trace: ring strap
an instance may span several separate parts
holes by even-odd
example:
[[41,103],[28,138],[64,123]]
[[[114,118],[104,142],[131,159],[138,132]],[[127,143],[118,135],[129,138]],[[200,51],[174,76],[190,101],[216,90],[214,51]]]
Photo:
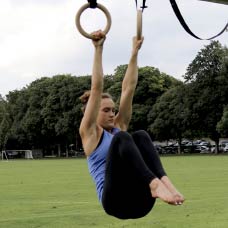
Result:
[[[148,7],[144,4],[146,4],[146,0],[143,0],[143,3],[141,7],[139,7],[143,10],[142,11],[146,8]],[[136,9],[138,7],[137,0],[135,0],[136,5]]]
[[95,0],[88,0],[88,3],[90,3],[90,8],[96,8],[97,6],[97,1]]
[[197,39],[202,40],[210,40],[215,38],[221,35],[228,27],[228,22],[221,32],[214,36],[210,38],[204,39],[201,38],[195,35],[190,29],[186,23],[177,5],[175,0],[170,0],[171,5],[179,21],[185,30],[187,32],[191,35]]

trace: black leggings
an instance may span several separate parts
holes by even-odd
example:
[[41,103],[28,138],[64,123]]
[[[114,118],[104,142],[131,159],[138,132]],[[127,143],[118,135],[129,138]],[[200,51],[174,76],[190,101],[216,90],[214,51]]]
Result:
[[107,158],[104,188],[102,198],[102,204],[106,213],[121,219],[139,218],[145,216],[152,208],[155,202],[155,198],[152,198],[149,183],[156,177],[160,178],[166,175],[157,152],[149,136],[145,131],[141,130],[136,132],[131,135],[129,133],[121,131],[114,135]]

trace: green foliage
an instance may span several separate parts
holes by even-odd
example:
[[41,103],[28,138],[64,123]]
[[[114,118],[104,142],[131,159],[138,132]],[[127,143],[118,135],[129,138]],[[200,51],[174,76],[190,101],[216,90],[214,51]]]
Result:
[[[228,73],[228,49],[224,47],[217,41],[213,41],[199,52],[187,69],[187,73],[183,76],[187,82],[183,83],[153,67],[147,66],[139,68],[138,84],[136,88],[133,104],[133,109],[132,120],[129,127],[129,131],[134,131],[140,129],[149,130],[150,134],[157,139],[177,139],[180,141],[182,137],[187,137],[192,139],[196,137],[209,137],[217,142],[221,134],[227,136],[227,109],[223,109],[228,105],[228,85],[227,81]],[[74,144],[79,150],[81,143],[78,130],[82,116],[80,99],[78,99],[85,91],[90,89],[91,75],[75,77],[70,75],[57,75],[50,78],[44,77],[36,80],[26,87],[20,90],[10,91],[5,100],[0,96],[0,147],[27,149],[32,148],[40,148],[45,151],[56,150],[56,145],[60,145],[60,148],[66,150],[70,144]],[[118,105],[121,93],[121,85],[128,65],[120,65],[115,70],[113,75],[106,75],[104,78],[104,91],[110,93]]]
[[[82,116],[80,100],[78,99],[85,91],[90,89],[91,76],[74,77],[70,75],[57,75],[50,78],[44,77],[33,82],[25,88],[11,92],[7,95],[8,111],[12,121],[10,125],[10,132],[6,147],[23,149],[34,148],[40,148],[44,150],[53,150],[53,145],[59,144],[62,148],[71,144],[75,144],[79,148],[81,144],[78,134],[78,130]],[[134,106],[132,120],[130,127],[130,132],[139,129],[147,129],[148,123],[147,115],[158,97],[170,88],[180,83],[180,82],[152,67],[139,68],[139,83],[136,89],[134,100]],[[108,75],[104,77],[104,90],[110,93],[117,102],[117,107],[120,97],[122,81],[128,65],[121,65],[116,68],[114,75]]]
[[189,66],[186,73],[185,78],[190,83],[191,89],[189,96],[189,106],[192,112],[197,118],[195,122],[195,131],[202,131],[203,135],[209,137],[215,141],[218,142],[220,135],[216,128],[217,124],[220,120],[223,113],[223,109],[224,105],[228,104],[228,98],[227,94],[228,88],[227,80],[228,74],[227,66],[228,50],[227,48],[222,46],[218,41],[213,41],[207,46],[201,50],[193,61]]
[[135,92],[134,99],[133,111],[132,120],[130,124],[130,130],[142,129],[147,130],[148,127],[152,119],[148,119],[148,115],[153,106],[156,102],[159,97],[165,92],[174,87],[182,83],[181,82],[161,72],[157,69],[153,67],[146,66],[146,67],[139,68],[139,75],[138,84]]
[[10,126],[10,120],[9,115],[7,111],[7,102],[3,99],[1,95],[0,96],[0,150],[5,149],[5,146],[8,139],[8,134]]
[[139,79],[134,98],[134,103],[136,103],[140,104],[143,100],[143,104],[152,106],[156,101],[158,97],[160,97],[164,92],[173,87],[177,85],[181,82],[165,74],[160,72],[157,68],[151,67],[146,66],[146,67],[139,68]]
[[222,68],[224,60],[227,56],[228,51],[226,47],[222,47],[222,45],[218,42],[220,41],[211,41],[211,43],[204,48],[200,50],[194,60],[189,65],[187,69],[187,73],[183,76],[187,82],[196,81],[201,84],[201,83],[209,85],[211,85],[211,84],[217,75],[221,73]]
[[186,137],[192,139],[199,137],[211,137],[217,144],[220,136],[217,130],[218,128],[222,129],[221,125],[224,123],[224,119],[220,123],[216,129],[217,124],[221,119],[223,113],[224,105],[228,105],[228,86],[227,82],[228,72],[228,50],[226,47],[222,47],[218,41],[212,41],[211,43],[199,52],[187,69],[187,72],[184,77],[186,81],[185,85],[176,86],[175,88],[170,89],[159,98],[148,115],[148,117],[150,124],[148,130],[158,139],[178,139],[180,142],[183,137]]
[[[146,67],[139,68],[138,85],[137,85],[134,97],[132,119],[129,127],[129,131],[134,131],[138,129],[142,129],[147,130],[149,124],[147,116],[152,107],[156,101],[163,93],[171,88],[176,86],[182,84],[181,82],[177,80],[172,77],[160,72],[159,70],[153,67],[146,66]],[[121,65],[116,68],[115,73],[113,77],[113,83],[107,91],[114,97],[118,104],[120,98],[121,90],[121,86],[123,78],[127,69],[127,65]]]
[[176,139],[181,139],[184,132],[186,128],[186,110],[185,103],[186,105],[185,98],[186,98],[185,93],[185,85],[181,85],[173,88],[169,90],[161,96],[155,104],[152,109],[148,115],[148,117],[151,123],[148,128],[148,129],[156,138],[161,140]]
[[[115,72],[113,76],[110,81],[109,85],[111,86],[107,87],[107,92],[111,94],[113,98],[116,102],[118,105],[121,93],[122,83],[123,78],[127,69],[127,65],[121,65],[117,67],[114,72]],[[107,78],[106,76],[105,78]]]
[[20,91],[11,91],[7,97],[10,109],[10,112],[13,118],[13,123],[11,127],[11,137],[16,136],[15,139],[19,142],[18,146],[23,147],[27,146],[42,148],[51,144],[64,144],[68,145],[73,143],[79,127],[81,115],[79,96],[86,90],[90,89],[90,77],[73,77],[69,75],[58,75],[51,78],[42,78],[33,82],[26,88]]
[[221,120],[218,122],[217,127],[218,128],[216,128],[219,133],[224,137],[227,137],[228,135],[228,108],[227,106],[224,110]]
[[142,104],[133,104],[133,109],[132,118],[129,126],[129,130],[130,132],[134,132],[136,130],[140,129],[147,130],[148,123],[147,114],[151,108],[151,106]]

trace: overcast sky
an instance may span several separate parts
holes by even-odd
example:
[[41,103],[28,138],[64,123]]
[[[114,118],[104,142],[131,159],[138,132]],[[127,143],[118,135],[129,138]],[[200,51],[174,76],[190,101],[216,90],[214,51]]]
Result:
[[[85,0],[2,0],[0,10],[0,94],[4,96],[10,91],[23,88],[34,80],[44,76],[50,77],[57,74],[87,75],[91,73],[91,69],[93,54],[93,47],[90,40],[82,36],[77,30],[74,22],[75,14],[80,7],[88,1]],[[143,14],[143,32],[145,40],[139,56],[139,67],[152,66],[178,79],[182,79],[187,67],[202,48],[211,42],[197,40],[186,33],[179,23],[171,7],[169,0],[146,0],[148,7]],[[105,43],[104,54],[104,74],[112,74],[117,66],[128,63],[131,47],[131,38],[136,32],[136,9],[134,0],[100,0],[99,2],[108,8],[112,17],[112,26]],[[197,35],[203,38],[207,38],[216,34],[224,27],[228,20],[228,6],[226,5],[203,2],[196,0],[177,0],[179,8],[192,31]],[[106,20],[104,14],[98,9],[94,10],[88,9],[81,15],[82,25],[88,33],[106,26]],[[222,45],[228,46],[228,31],[218,38]],[[138,0],[139,5],[143,2]]]

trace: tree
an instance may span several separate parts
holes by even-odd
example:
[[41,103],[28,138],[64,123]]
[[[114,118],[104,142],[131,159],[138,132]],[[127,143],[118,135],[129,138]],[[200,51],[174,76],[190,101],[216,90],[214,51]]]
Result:
[[227,106],[224,110],[221,120],[219,121],[216,128],[219,133],[224,137],[227,137],[228,135],[228,108]]
[[[77,135],[79,125],[81,116],[80,103],[78,98],[83,92],[89,88],[90,77],[73,77],[69,75],[59,75],[52,78],[42,78],[35,81],[25,88],[20,91],[16,91],[10,92],[7,96],[10,115],[12,116],[11,134],[8,143],[11,145],[15,144],[14,146],[21,149],[26,147],[26,149],[34,147],[37,148],[49,148],[53,145],[61,145],[65,147],[75,141],[75,135]],[[79,141],[75,144],[80,146]]]
[[213,41],[198,53],[196,57],[191,64],[187,67],[187,72],[184,77],[187,83],[190,83],[192,90],[190,95],[196,99],[191,99],[195,102],[191,104],[192,112],[196,115],[198,119],[195,123],[196,131],[201,131],[204,135],[209,137],[214,140],[218,148],[219,139],[220,135],[216,128],[217,124],[221,119],[223,112],[224,104],[228,104],[228,98],[227,94],[228,88],[227,81],[228,73],[226,65],[228,54],[228,49],[224,47],[217,41]]
[[[14,149],[27,149],[38,148],[49,153],[48,151],[58,148],[58,154],[60,155],[62,151],[67,153],[68,146],[74,144],[77,150],[82,147],[78,131],[82,115],[81,109],[82,105],[79,98],[85,91],[90,89],[91,80],[91,76],[82,76],[74,77],[70,75],[57,75],[50,78],[44,77],[34,81],[32,83],[21,90],[16,90],[9,93],[6,100],[10,119],[10,133],[7,142],[7,147]],[[148,123],[147,114],[156,100],[162,93],[180,82],[152,67],[139,68],[139,84],[136,90],[134,101],[134,108],[132,120],[130,127],[131,132],[138,129],[147,129]],[[117,102],[117,107],[120,96],[122,81],[128,65],[121,65],[116,68],[114,75],[108,75],[104,76],[104,91],[110,92]]]
[[26,146],[26,140],[27,136],[25,131],[23,129],[22,124],[22,120],[24,119],[28,106],[27,100],[28,102],[28,100],[26,88],[21,89],[20,91],[16,90],[11,92],[6,96],[7,100],[7,104],[8,108],[7,109],[9,114],[10,120],[11,118],[10,133],[7,142],[7,148],[10,147],[10,149],[14,149],[18,147],[16,146],[19,145],[20,149],[24,149]]
[[[177,139],[180,146],[184,134],[186,130],[187,121],[186,106],[185,85],[180,85],[182,86],[177,86],[169,90],[162,95],[157,101],[150,112],[149,111],[148,117],[151,123],[147,129],[154,135],[156,139],[161,140]],[[181,148],[179,146],[179,154]]]
[[223,68],[224,64],[224,62],[227,58],[228,53],[228,49],[227,48],[222,46],[219,41],[211,41],[209,45],[205,46],[204,48],[200,50],[194,60],[188,66],[186,74],[184,75],[184,79],[188,82],[194,82],[192,81],[198,82],[199,86],[202,86],[201,83],[205,84],[210,85],[214,82],[215,78],[215,76],[218,76],[221,72]]
[[5,148],[5,147],[8,137],[10,125],[10,121],[8,112],[7,111],[7,102],[3,99],[1,95],[0,96],[0,150],[6,149]]

